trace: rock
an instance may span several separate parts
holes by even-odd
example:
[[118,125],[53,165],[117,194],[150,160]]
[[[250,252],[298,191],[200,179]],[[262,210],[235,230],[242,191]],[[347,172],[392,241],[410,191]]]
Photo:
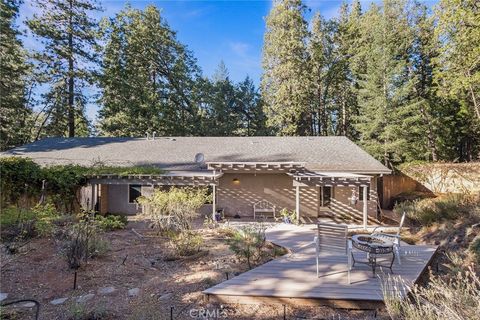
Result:
[[21,306],[21,307],[30,308],[34,307],[37,305],[33,302],[25,302],[27,303],[23,303]]
[[127,293],[129,297],[133,297],[138,296],[138,295],[140,291],[140,289],[138,288],[131,288],[133,289],[129,289]]
[[0,293],[0,301],[2,301],[6,299],[7,299],[8,295],[8,293]]
[[107,287],[99,288],[97,292],[101,295],[105,295],[110,294],[116,291],[116,289],[115,288],[110,286],[111,287]]
[[60,298],[50,301],[50,304],[55,305],[59,305],[64,303],[68,298]]
[[168,300],[172,297],[172,293],[167,293],[162,295],[161,295],[159,299],[160,300]]
[[93,293],[89,293],[91,294],[88,294],[81,296],[76,299],[77,303],[84,303],[92,299],[95,295]]

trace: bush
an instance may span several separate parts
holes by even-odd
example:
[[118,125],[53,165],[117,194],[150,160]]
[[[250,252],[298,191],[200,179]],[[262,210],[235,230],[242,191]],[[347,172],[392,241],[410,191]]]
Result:
[[296,224],[298,223],[297,219],[297,215],[295,211],[296,210],[288,210],[287,208],[283,208],[280,212],[280,215],[283,222],[287,223],[291,223]]
[[1,205],[2,209],[7,203],[15,204],[19,199],[22,194],[37,195],[40,190],[42,175],[40,166],[35,163],[31,159],[19,157],[2,157],[0,160],[0,179],[1,201]]
[[405,285],[399,277],[391,277],[384,282],[383,288],[387,310],[392,319],[405,320],[425,320],[448,319],[478,319],[478,312],[480,304],[480,279],[471,268],[455,274],[451,278],[447,277],[432,276],[429,283],[426,287],[415,286],[411,293],[411,298],[405,298],[404,291]]
[[195,254],[199,252],[203,244],[203,240],[202,236],[198,232],[188,231],[184,231],[176,234],[171,234],[169,238],[170,238],[170,242],[176,254],[180,256],[190,256]]
[[476,213],[480,206],[480,202],[475,196],[464,194],[447,194],[447,195],[434,198],[420,200],[408,201],[396,204],[394,209],[397,213],[406,212],[408,218],[421,224],[427,226],[443,220],[453,220],[464,217],[469,217]]
[[168,191],[156,190],[149,196],[142,196],[136,201],[143,206],[143,214],[148,218],[152,220],[152,226],[160,231],[170,231],[179,232],[191,229],[191,223],[198,215],[198,209],[209,200],[206,188],[172,188]]
[[94,218],[96,223],[99,228],[105,231],[111,231],[116,230],[123,229],[127,226],[128,221],[127,217],[123,216],[113,215],[102,216],[98,215]]
[[0,215],[0,220],[2,231],[2,239],[10,241],[15,241],[21,239],[27,239],[32,238],[38,235],[43,236],[51,234],[55,225],[55,222],[58,217],[58,214],[53,204],[49,202],[42,204],[38,204],[31,209],[24,209],[16,207],[10,207],[3,209]]
[[254,226],[245,226],[240,229],[235,231],[233,235],[228,241],[230,250],[232,250],[239,259],[245,261],[250,270],[254,264],[258,263],[262,256],[262,250],[264,247],[266,242],[265,229],[260,225],[256,225]]
[[83,261],[87,261],[88,258],[91,258],[104,255],[108,249],[108,243],[102,238],[96,225],[92,222],[88,220],[82,220],[71,226],[66,232],[62,250],[62,252],[68,264],[71,269],[78,269],[82,265]]
[[34,217],[36,221],[35,226],[37,231],[40,236],[45,236],[51,234],[54,228],[56,219],[59,217],[58,213],[55,207],[51,202],[48,202],[44,204],[38,204],[32,208],[32,212],[34,213]]

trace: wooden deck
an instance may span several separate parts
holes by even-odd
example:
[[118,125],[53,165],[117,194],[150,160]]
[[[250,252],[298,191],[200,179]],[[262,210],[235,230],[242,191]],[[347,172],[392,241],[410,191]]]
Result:
[[[351,284],[347,284],[347,259],[345,255],[322,254],[320,266],[320,277],[316,277],[315,248],[307,243],[310,233],[308,228],[291,230],[292,234],[281,237],[282,232],[276,230],[267,237],[276,242],[287,246],[291,245],[293,253],[276,259],[204,291],[208,299],[228,303],[272,303],[318,305],[329,305],[337,307],[350,308],[372,309],[377,308],[383,304],[382,282],[381,278],[390,275],[390,269],[377,269],[377,276],[373,277],[372,271],[368,266],[361,264],[356,264],[351,273]],[[418,280],[435,254],[437,247],[433,246],[405,246],[405,253],[401,259],[402,265],[395,263],[393,269],[393,275],[401,277],[407,288]],[[365,253],[356,251],[355,255],[356,259],[365,259]]]

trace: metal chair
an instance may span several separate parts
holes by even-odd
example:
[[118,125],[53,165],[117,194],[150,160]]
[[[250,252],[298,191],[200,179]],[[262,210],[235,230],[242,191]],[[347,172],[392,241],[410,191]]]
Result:
[[351,257],[352,244],[348,237],[348,226],[343,224],[337,224],[317,223],[318,235],[314,238],[314,242],[316,247],[316,257],[317,277],[319,277],[319,268],[320,252],[323,251],[344,254],[347,256],[347,276],[348,284],[350,284],[350,274],[352,262]]
[[399,226],[396,234],[392,234],[380,232],[375,232],[378,227],[374,228],[374,229],[370,236],[373,237],[381,239],[386,239],[394,243],[394,250],[397,258],[398,264],[401,265],[401,257],[400,253],[401,245],[401,231],[405,220],[406,214],[406,212],[404,211],[400,220]]

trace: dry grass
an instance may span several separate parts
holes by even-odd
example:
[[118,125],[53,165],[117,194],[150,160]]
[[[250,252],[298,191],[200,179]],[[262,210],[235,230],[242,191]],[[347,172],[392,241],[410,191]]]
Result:
[[449,319],[477,319],[480,312],[480,279],[471,267],[460,271],[458,264],[458,258],[453,258],[457,261],[451,265],[451,270],[453,275],[441,276],[436,276],[432,275],[428,285],[424,287],[416,286],[413,289],[408,298],[404,298],[404,285],[401,279],[394,277],[389,278],[383,283],[383,288],[387,310],[392,319],[399,320],[426,320]]

